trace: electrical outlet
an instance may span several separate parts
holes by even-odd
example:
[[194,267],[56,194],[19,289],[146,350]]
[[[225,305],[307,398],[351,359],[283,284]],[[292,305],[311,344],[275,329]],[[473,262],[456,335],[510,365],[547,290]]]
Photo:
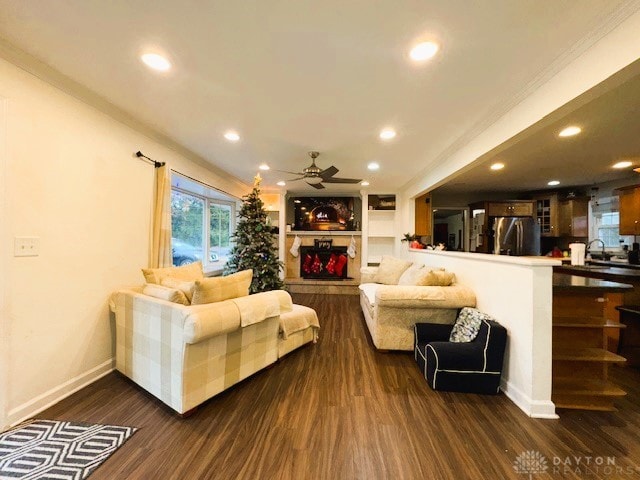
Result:
[[15,237],[14,242],[14,257],[39,256],[39,237]]

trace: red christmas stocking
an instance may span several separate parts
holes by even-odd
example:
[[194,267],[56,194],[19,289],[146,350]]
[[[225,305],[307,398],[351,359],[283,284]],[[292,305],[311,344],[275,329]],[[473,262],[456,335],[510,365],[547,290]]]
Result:
[[307,274],[311,273],[311,271],[312,257],[308,254],[306,254],[303,266],[303,271]]
[[318,255],[316,254],[312,265],[311,266],[311,271],[315,274],[319,274],[322,270],[323,266],[321,261]]
[[335,273],[336,255],[332,253],[326,267],[327,272],[332,275]]
[[344,268],[347,262],[347,257],[343,254],[341,254],[338,258],[337,262],[336,263],[335,268],[337,275],[337,276],[342,277]]

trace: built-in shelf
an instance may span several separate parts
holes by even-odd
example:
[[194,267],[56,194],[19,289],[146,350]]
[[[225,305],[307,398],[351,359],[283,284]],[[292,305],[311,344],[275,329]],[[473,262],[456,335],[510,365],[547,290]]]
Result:
[[399,239],[397,222],[398,218],[395,208],[396,202],[396,196],[391,194],[370,194],[367,198],[367,202],[368,210],[363,212],[367,219],[367,231],[366,238],[368,247],[367,250],[367,264],[379,264],[383,255],[394,255],[397,244]]
[[580,378],[570,377],[558,378],[553,380],[554,389],[554,393],[560,395],[574,395],[579,396],[592,395],[618,397],[626,395],[626,392],[609,381],[591,380],[585,380]]
[[553,352],[553,361],[560,361],[593,362],[622,363],[627,360],[621,356],[600,348],[592,348],[588,347],[580,348],[568,348],[556,348]]
[[552,400],[558,408],[606,411],[615,411],[614,400],[625,395],[625,391],[610,382],[608,372],[609,366],[626,362],[625,358],[615,353],[615,342],[611,342],[625,326],[616,320],[613,308],[621,299],[621,294],[614,292],[603,292],[599,290],[581,289],[559,289],[554,287],[553,304],[553,342],[552,359],[553,363]]

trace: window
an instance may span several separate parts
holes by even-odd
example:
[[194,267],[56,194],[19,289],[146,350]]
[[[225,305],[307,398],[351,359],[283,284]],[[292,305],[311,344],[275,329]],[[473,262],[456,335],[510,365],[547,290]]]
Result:
[[189,264],[201,260],[206,271],[214,271],[223,269],[232,246],[231,237],[235,224],[235,202],[228,200],[223,200],[206,195],[208,189],[198,187],[198,194],[183,188],[187,186],[183,180],[180,187],[173,186],[171,194],[172,242],[173,264],[177,266]]
[[[619,209],[617,201],[617,197],[607,197],[600,200],[592,205],[592,217],[591,238],[597,238],[603,241],[607,250],[622,250],[624,244],[630,246],[633,242],[633,236],[621,236],[619,233]],[[589,249],[596,251],[602,247],[598,242],[594,242]]]

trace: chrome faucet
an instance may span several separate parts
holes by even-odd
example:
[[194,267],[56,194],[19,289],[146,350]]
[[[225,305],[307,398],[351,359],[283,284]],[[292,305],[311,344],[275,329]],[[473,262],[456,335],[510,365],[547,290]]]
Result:
[[599,238],[597,238],[588,242],[586,248],[587,253],[589,250],[590,245],[595,242],[600,242],[602,245],[602,259],[605,260],[606,260],[605,244],[603,240]]

